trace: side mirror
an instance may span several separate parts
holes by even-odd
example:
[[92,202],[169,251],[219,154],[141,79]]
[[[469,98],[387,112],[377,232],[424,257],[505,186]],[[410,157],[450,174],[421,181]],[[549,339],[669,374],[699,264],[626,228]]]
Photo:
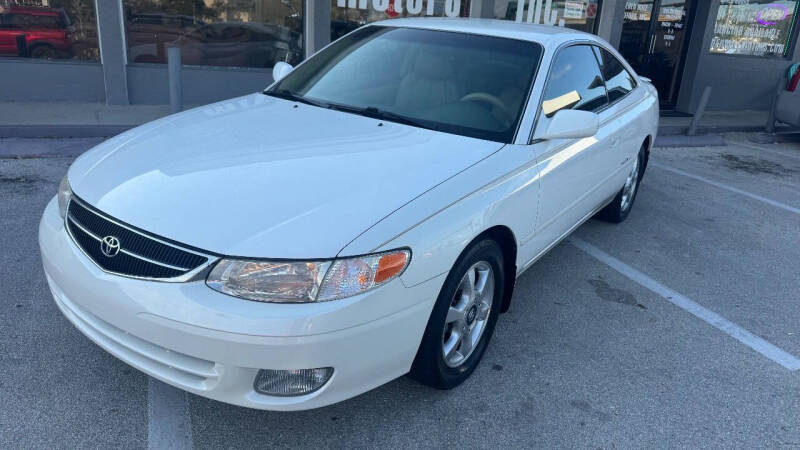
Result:
[[285,62],[282,61],[275,63],[272,73],[274,82],[276,82],[282,79],[289,74],[293,70],[293,66]]
[[550,120],[546,130],[535,138],[539,140],[570,139],[584,138],[594,136],[599,131],[599,116],[591,112],[576,110],[562,110],[555,113]]

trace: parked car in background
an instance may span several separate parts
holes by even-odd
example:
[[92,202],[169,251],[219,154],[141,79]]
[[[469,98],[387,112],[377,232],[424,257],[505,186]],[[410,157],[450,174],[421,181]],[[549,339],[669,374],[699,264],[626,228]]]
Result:
[[[63,10],[46,7],[34,7],[13,6],[6,8],[0,9],[0,56],[20,56],[49,59],[66,58],[72,57],[69,30],[70,22]],[[21,48],[20,36],[25,45]]]
[[594,216],[618,223],[630,215],[658,125],[657,90],[634,72],[609,44],[596,36],[561,28],[488,20],[400,19],[369,24],[336,41],[295,68],[280,61],[272,71],[276,82],[264,91],[160,119],[103,142],[75,160],[40,220],[39,239],[45,274],[58,308],[77,328],[110,353],[154,377],[198,395],[253,408],[277,410],[309,409],[345,400],[405,374],[434,388],[449,389],[460,385],[479,364],[499,318],[510,307],[516,278],[583,222]]
[[132,62],[159,63],[166,63],[166,46],[176,41],[186,34],[206,24],[189,15],[171,14],[155,11],[129,14],[126,18],[126,37],[129,48],[128,60]]
[[269,24],[234,22],[219,22],[202,26],[176,39],[172,44],[182,49],[182,63],[192,65],[233,66],[271,68],[277,62],[299,63],[303,59],[301,35],[283,27]]
[[227,66],[269,68],[279,61],[297,64],[303,59],[301,35],[285,27],[255,22],[220,22],[208,23],[194,20],[191,16],[173,15],[158,13],[144,13],[128,16],[127,35],[130,43],[129,58],[132,62],[166,63],[166,47],[175,46],[181,49],[182,63],[188,65]]

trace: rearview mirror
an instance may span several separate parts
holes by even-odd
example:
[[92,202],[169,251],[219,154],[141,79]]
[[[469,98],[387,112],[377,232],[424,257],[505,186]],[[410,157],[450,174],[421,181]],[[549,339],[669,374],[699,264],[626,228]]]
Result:
[[562,110],[555,113],[549,122],[545,131],[539,135],[534,137],[538,140],[569,139],[585,138],[593,136],[598,133],[599,125],[599,116],[591,112],[576,110]]
[[272,73],[274,81],[276,82],[280,80],[289,74],[293,70],[293,66],[285,62],[282,61],[275,63]]

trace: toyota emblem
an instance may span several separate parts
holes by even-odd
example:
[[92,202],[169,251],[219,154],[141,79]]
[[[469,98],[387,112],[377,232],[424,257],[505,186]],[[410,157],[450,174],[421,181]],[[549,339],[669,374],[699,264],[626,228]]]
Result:
[[120,249],[120,243],[118,238],[114,236],[107,236],[102,239],[100,244],[101,250],[105,256],[110,258],[115,256],[119,253]]

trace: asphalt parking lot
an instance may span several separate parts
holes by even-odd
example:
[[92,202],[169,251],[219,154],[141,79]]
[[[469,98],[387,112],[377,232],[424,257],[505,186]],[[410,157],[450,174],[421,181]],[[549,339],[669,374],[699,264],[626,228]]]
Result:
[[737,447],[800,448],[800,143],[759,144],[749,134],[729,134],[727,147],[656,148],[629,221],[618,226],[591,220],[519,278],[511,311],[501,317],[492,342],[479,368],[465,384],[450,392],[436,391],[403,378],[343,403],[312,411],[281,413],[248,410],[183,393],[151,379],[103,351],[69,324],[52,302],[42,271],[36,235],[39,217],[72,159],[58,155],[78,153],[98,140],[0,140],[0,286],[0,448],[160,448],[347,447],[558,448]]

